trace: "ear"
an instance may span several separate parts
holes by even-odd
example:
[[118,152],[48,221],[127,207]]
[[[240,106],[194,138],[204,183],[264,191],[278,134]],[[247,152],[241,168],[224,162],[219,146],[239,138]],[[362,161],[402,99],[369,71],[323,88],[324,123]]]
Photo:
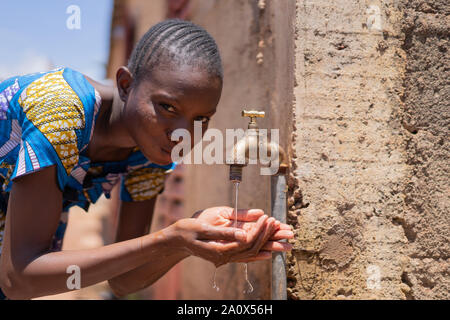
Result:
[[120,98],[125,103],[131,90],[134,79],[131,73],[127,67],[123,66],[117,70],[116,77],[116,82]]

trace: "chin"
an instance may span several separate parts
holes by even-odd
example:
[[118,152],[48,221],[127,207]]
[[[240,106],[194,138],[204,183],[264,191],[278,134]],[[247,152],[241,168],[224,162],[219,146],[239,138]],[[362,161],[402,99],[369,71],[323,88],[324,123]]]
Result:
[[172,163],[173,162],[170,154],[166,153],[167,152],[162,152],[160,157],[157,162],[153,162],[159,165],[168,165]]
[[173,162],[172,160],[171,153],[165,151],[165,150],[161,148],[161,153],[160,153],[162,157],[161,156],[162,163],[163,161],[162,165],[167,165],[172,163]]
[[154,163],[158,165],[159,165],[165,166],[170,164],[173,162],[170,160],[162,160],[160,161],[151,161]]
[[167,157],[166,154],[162,154],[160,158],[159,156],[158,159],[149,160],[156,164],[161,165],[168,165],[172,163],[171,156]]
[[161,150],[158,155],[158,157],[153,156],[149,156],[148,153],[144,152],[141,148],[141,151],[148,160],[155,164],[164,166],[167,165],[171,164],[172,162],[171,156],[169,155],[165,152]]

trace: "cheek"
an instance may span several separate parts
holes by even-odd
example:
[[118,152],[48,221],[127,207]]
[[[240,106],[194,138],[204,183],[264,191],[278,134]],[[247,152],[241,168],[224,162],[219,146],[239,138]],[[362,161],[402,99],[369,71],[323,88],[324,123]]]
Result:
[[126,118],[127,126],[133,138],[138,145],[142,149],[151,149],[155,144],[155,140],[160,139],[162,130],[161,125],[151,105],[138,105],[127,113]]

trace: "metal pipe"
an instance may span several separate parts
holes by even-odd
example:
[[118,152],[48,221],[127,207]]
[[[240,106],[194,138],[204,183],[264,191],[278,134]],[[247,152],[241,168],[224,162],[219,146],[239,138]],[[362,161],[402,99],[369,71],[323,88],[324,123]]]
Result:
[[[272,255],[272,264],[271,295],[272,300],[287,300],[287,291],[286,284],[287,286],[286,269],[286,254],[283,252],[274,252]],[[287,189],[286,177],[285,174],[271,176],[271,190],[272,216],[282,223],[286,223],[287,205],[286,195]]]

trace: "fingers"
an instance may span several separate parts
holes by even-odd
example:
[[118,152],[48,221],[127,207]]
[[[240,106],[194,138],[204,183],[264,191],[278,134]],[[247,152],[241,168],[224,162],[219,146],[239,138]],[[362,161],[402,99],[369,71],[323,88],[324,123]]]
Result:
[[231,220],[226,224],[224,225],[227,227],[234,227],[248,231],[252,229],[255,225],[256,222],[250,222],[238,221],[235,223],[236,222]]
[[254,254],[252,255],[257,255],[262,247],[267,241],[274,232],[276,227],[275,226],[275,219],[272,217],[267,219],[267,223],[265,224],[265,228],[259,234],[257,239],[253,244],[250,250],[250,252]]
[[[251,223],[257,221],[265,212],[261,209],[238,209],[237,220],[238,225],[243,224],[243,222],[249,222]],[[233,224],[236,219],[236,214],[234,209],[228,208],[229,210],[223,211],[222,216],[227,219],[232,220]],[[292,226],[284,223],[282,223],[276,220],[277,228],[284,230],[292,230],[293,228]]]
[[292,244],[286,242],[268,241],[267,241],[260,250],[271,251],[286,252],[291,250],[292,248]]
[[270,241],[271,240],[277,241],[276,240],[290,239],[294,238],[294,234],[292,231],[286,230],[278,230],[270,237]]
[[281,223],[280,226],[280,228],[278,229],[283,230],[292,230],[293,228],[292,226],[287,224]]
[[294,228],[290,225],[283,223],[279,222],[281,221],[276,220],[277,224],[277,229],[284,230],[290,230],[292,231],[293,229]]
[[244,263],[249,262],[265,260],[270,259],[272,256],[272,251],[281,252],[286,252],[291,250],[292,249],[292,245],[288,243],[285,243],[273,241],[267,241],[262,247],[260,252],[255,256],[249,257],[250,258],[239,259],[234,262],[240,262]]
[[251,262],[264,260],[271,259],[272,255],[273,254],[269,251],[260,251],[257,255],[249,258],[241,259],[234,261],[237,262],[242,263],[246,263]]
[[244,263],[264,260],[271,259],[272,257],[272,251],[281,252],[286,252],[291,250],[292,249],[292,245],[288,243],[285,243],[273,241],[267,241],[256,256],[235,260],[234,262],[239,262]]
[[[291,238],[291,234],[294,235],[292,231],[292,227],[289,225],[281,223],[278,221],[276,221],[275,224],[277,232],[280,231],[284,231],[280,233],[280,237],[281,236],[288,239]],[[239,228],[248,231],[252,229],[255,223],[256,222],[251,222],[237,221],[236,226],[236,228]],[[235,222],[230,220],[227,224],[223,225],[226,226],[235,227]]]
[[198,235],[197,240],[204,240],[213,239],[231,241],[245,241],[247,237],[246,235],[246,231],[238,228],[224,227],[216,227],[205,223],[206,224],[202,224],[200,230],[197,231]]
[[258,238],[258,237],[263,230],[265,229],[266,221],[269,219],[267,215],[264,215],[259,218],[258,219],[252,228],[247,234],[247,237],[246,242],[249,244],[253,244]]
[[[263,215],[264,215],[264,211],[260,209],[238,209],[237,214],[237,220],[240,221],[254,222],[255,221]],[[228,208],[222,212],[222,216],[227,219],[229,219],[233,221],[236,219],[236,213],[234,209],[232,208]]]

